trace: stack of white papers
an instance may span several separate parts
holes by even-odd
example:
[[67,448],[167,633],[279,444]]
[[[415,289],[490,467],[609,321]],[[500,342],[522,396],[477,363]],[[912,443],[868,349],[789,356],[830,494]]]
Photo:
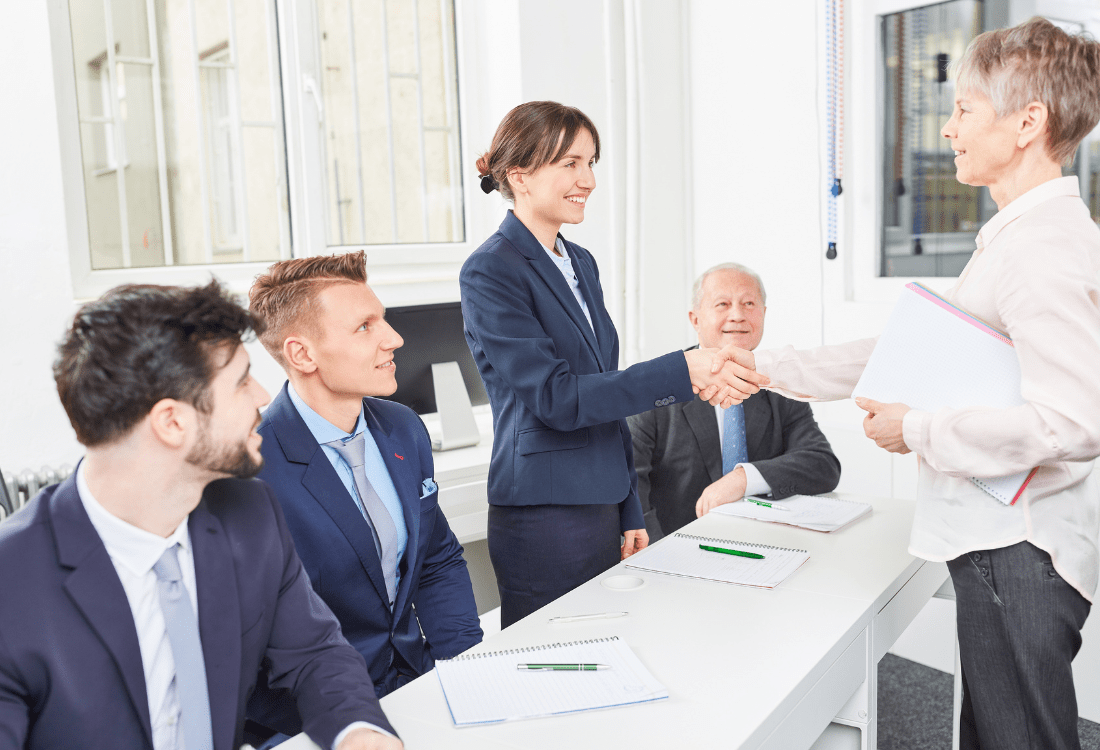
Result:
[[[769,522],[778,523],[824,532],[832,532],[871,512],[871,504],[821,496],[795,495],[785,499],[776,501],[753,498],[718,506],[711,512]],[[751,501],[758,500],[762,505]]]

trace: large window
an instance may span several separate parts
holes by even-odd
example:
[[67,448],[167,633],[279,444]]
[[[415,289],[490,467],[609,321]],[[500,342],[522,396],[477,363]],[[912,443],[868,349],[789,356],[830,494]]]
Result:
[[[881,126],[883,148],[881,181],[882,211],[879,275],[909,277],[958,276],[972,254],[976,232],[998,211],[986,188],[965,186],[956,180],[951,144],[939,132],[951,115],[955,97],[954,83],[947,77],[947,66],[964,52],[967,44],[984,30],[1004,26],[1021,11],[1009,0],[950,0],[880,16],[883,68],[881,100],[883,104]],[[1094,219],[1100,220],[1100,199],[1097,195],[1100,154],[1096,140],[1086,138],[1067,173],[1081,175],[1081,195],[1089,205]],[[1085,28],[1079,19],[1049,18],[1072,34]]]
[[325,139],[327,242],[331,245],[461,242],[464,238],[459,148],[458,109],[453,0],[318,0]]
[[974,234],[997,211],[986,190],[957,182],[950,143],[939,133],[952,112],[955,95],[954,83],[947,77],[947,65],[962,54],[970,40],[982,31],[982,3],[978,0],[952,0],[942,3],[883,16],[882,20],[883,57],[886,63],[884,125],[882,260],[882,276],[958,276],[974,249]]
[[73,72],[74,89],[62,98],[62,116],[73,104],[80,132],[62,136],[72,145],[66,169],[73,186],[73,278],[78,296],[90,296],[123,281],[150,277],[147,269],[175,267],[156,276],[190,284],[215,265],[223,278],[247,281],[261,263],[324,251],[331,246],[373,246],[374,264],[457,262],[452,252],[466,250],[466,215],[462,180],[455,0],[145,0],[68,0],[63,61]]
[[290,243],[285,150],[273,0],[70,0],[69,6],[91,270],[275,260],[290,255]]

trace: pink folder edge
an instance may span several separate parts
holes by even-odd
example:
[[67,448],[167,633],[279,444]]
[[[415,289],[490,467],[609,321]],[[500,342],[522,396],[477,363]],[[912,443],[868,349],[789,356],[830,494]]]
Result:
[[[938,294],[917,282],[910,282],[906,287],[941,308],[1013,347],[1015,346],[1007,333],[1002,332],[985,322],[949,302]],[[1030,472],[1008,505],[1013,506],[1019,499],[1039,468],[1035,467]]]

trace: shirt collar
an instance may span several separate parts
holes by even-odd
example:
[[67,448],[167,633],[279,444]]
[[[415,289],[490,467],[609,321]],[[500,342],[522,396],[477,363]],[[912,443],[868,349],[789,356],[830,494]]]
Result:
[[544,250],[559,268],[568,265],[571,267],[571,260],[562,240],[561,237],[557,237],[555,243],[555,247],[560,255],[555,254],[554,250],[542,246]]
[[363,408],[362,407],[354,431],[350,434],[337,427],[314,411],[297,393],[292,383],[288,383],[288,394],[292,402],[316,441],[321,445],[338,439],[345,440],[358,434],[366,429],[366,421]]
[[1075,176],[1068,176],[1050,180],[1035,187],[1016,198],[991,218],[979,231],[977,240],[979,247],[987,247],[1004,228],[1013,221],[1045,201],[1060,197],[1080,197],[1079,179]]
[[186,550],[190,549],[187,519],[183,521],[169,537],[165,538],[135,526],[115,516],[98,502],[91,492],[84,474],[84,461],[77,468],[76,483],[78,494],[93,526],[103,542],[112,561],[123,566],[137,576],[145,575],[150,571],[166,550],[178,544]]

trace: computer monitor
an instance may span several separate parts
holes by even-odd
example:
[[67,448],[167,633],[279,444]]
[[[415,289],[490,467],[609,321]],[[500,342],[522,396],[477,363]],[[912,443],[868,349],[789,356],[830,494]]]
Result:
[[474,406],[488,403],[488,397],[464,336],[460,302],[447,303],[394,307],[387,308],[386,321],[404,338],[404,345],[393,353],[396,370],[397,390],[389,399],[408,406],[419,414],[438,412],[435,400],[431,364],[457,361],[471,402]]

